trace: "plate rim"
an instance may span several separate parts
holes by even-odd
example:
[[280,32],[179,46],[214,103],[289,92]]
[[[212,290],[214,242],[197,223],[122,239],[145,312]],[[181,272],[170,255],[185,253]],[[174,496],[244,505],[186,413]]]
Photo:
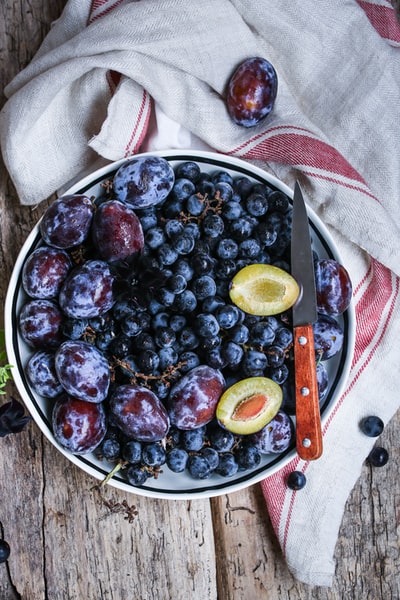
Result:
[[[108,175],[114,172],[124,163],[135,158],[156,155],[172,161],[180,161],[193,160],[235,170],[260,181],[270,183],[293,200],[293,192],[288,185],[264,169],[233,156],[206,151],[178,149],[180,150],[162,150],[142,153],[114,161],[87,174],[63,191],[62,195],[77,193],[96,185]],[[210,498],[237,491],[257,483],[281,470],[297,456],[296,448],[292,448],[282,455],[277,455],[276,464],[269,463],[261,468],[248,472],[232,481],[227,477],[219,484],[206,485],[207,479],[201,489],[190,489],[169,491],[145,486],[134,486],[113,476],[108,484],[125,492],[153,498],[176,500],[187,500],[199,498]],[[4,316],[5,342],[8,361],[16,365],[22,365],[14,347],[19,337],[15,321],[16,289],[20,290],[22,267],[28,255],[28,251],[40,237],[39,226],[41,217],[36,223],[21,247],[9,280],[4,307]],[[12,372],[15,385],[26,407],[39,429],[61,454],[78,467],[98,480],[104,479],[110,470],[105,468],[101,474],[99,465],[94,466],[87,457],[92,455],[75,455],[64,449],[56,442],[48,418],[46,423],[30,397],[19,368]],[[343,317],[345,323],[346,345],[346,355],[342,361],[343,367],[341,373],[336,375],[340,379],[326,408],[330,405],[334,406],[343,393],[349,376],[355,344],[355,308],[353,298]],[[317,214],[306,202],[310,223],[314,233],[331,256],[341,262],[340,253],[330,232]],[[321,424],[323,428],[331,414],[331,410],[324,410],[321,416]]]

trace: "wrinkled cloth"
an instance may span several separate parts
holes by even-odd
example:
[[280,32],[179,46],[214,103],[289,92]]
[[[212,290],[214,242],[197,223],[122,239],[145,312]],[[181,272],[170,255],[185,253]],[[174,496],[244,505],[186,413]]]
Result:
[[[37,204],[67,184],[74,177],[101,162],[115,160],[146,150],[176,148],[207,148],[257,164],[292,187],[299,179],[308,202],[329,228],[353,281],[356,322],[355,352],[348,381],[323,427],[324,453],[318,461],[305,462],[297,458],[261,483],[269,515],[292,574],[310,585],[331,586],[335,570],[334,550],[346,500],[361,471],[362,463],[375,442],[360,432],[359,423],[364,416],[377,413],[386,424],[399,407],[397,377],[399,328],[400,222],[400,170],[398,166],[400,98],[400,29],[392,4],[387,0],[290,1],[210,0],[194,3],[183,0],[69,0],[31,63],[4,88],[8,100],[0,114],[0,140],[4,160],[22,204]],[[278,74],[278,95],[273,112],[256,127],[247,129],[234,124],[228,114],[224,97],[228,79],[239,63],[250,56],[263,56],[272,62]],[[307,474],[307,487],[295,493],[287,488],[285,476],[295,468]],[[380,391],[379,397],[370,393],[372,386]]]

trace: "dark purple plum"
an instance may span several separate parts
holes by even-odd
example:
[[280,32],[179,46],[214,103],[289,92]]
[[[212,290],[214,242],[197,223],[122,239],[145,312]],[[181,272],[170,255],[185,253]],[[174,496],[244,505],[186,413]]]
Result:
[[155,156],[144,156],[131,159],[124,163],[118,170],[114,177],[113,183],[114,191],[118,200],[122,201],[134,208],[143,208],[160,204],[167,196],[172,189],[175,179],[174,171],[168,161],[161,157]]
[[317,373],[317,381],[318,387],[319,399],[320,405],[325,397],[328,391],[329,379],[327,370],[324,363],[318,360],[316,369]]
[[251,436],[251,443],[263,454],[279,454],[287,450],[293,440],[294,432],[294,425],[291,418],[284,411],[279,411],[275,417],[261,430]]
[[58,378],[55,367],[55,358],[53,353],[44,351],[37,351],[32,355],[27,364],[26,369],[26,375],[34,391],[45,398],[55,398],[61,394],[64,390]]
[[343,346],[344,338],[344,333],[342,327],[335,318],[325,315],[319,315],[317,322],[313,325],[315,350],[317,359],[326,360],[334,356],[340,352]]
[[57,199],[47,208],[39,225],[40,232],[44,240],[49,245],[61,249],[67,249],[72,248],[84,242],[89,233],[92,221],[94,209],[92,202],[87,196],[77,194],[75,195],[66,195]]
[[335,260],[331,259],[320,259],[315,262],[315,277],[318,313],[334,316],[341,314],[347,309],[351,301],[352,295],[352,284],[347,270],[339,263]]
[[103,405],[88,402],[63,394],[57,400],[53,408],[52,415],[52,424],[54,437],[60,446],[74,454],[81,455],[93,452],[102,441],[107,431],[106,417]]
[[72,265],[69,255],[63,250],[47,246],[43,246],[36,249],[28,258],[24,265],[22,273],[22,281],[23,287],[26,293],[33,298],[42,299],[53,299],[58,296],[61,286],[70,270]]
[[111,200],[101,204],[97,209],[94,218],[92,228],[93,240],[101,258],[106,261],[112,262],[129,258],[143,247],[144,243],[144,239],[142,227],[139,219],[132,209],[125,204],[117,200]]
[[50,300],[35,299],[27,302],[22,308],[19,317],[19,327],[21,335],[25,342],[30,346],[38,350],[41,349],[46,350],[57,347],[61,343],[62,339],[61,327],[63,319],[63,315],[58,305],[54,302]]
[[77,319],[84,318],[90,318],[99,316],[110,310],[114,303],[113,287],[114,281],[114,277],[111,273],[109,265],[105,262],[100,260],[90,260],[74,268],[69,274],[61,288],[59,296],[59,303],[62,310],[68,317]]
[[56,352],[55,357],[55,368],[59,380],[66,392],[72,396],[90,402],[98,403],[103,401],[107,396],[110,383],[110,370],[108,361],[100,351],[90,343],[78,340],[79,341],[66,341],[62,343]]
[[246,127],[252,127],[256,125],[272,111],[277,94],[278,84],[278,80],[276,72],[272,64],[268,61],[259,57],[254,57],[246,60],[239,65],[230,79],[228,85],[226,102],[228,111],[233,121],[239,125]]
[[180,429],[185,430],[195,429],[210,422],[215,417],[216,407],[225,387],[225,381],[221,371],[205,365],[201,365],[192,369],[187,373],[177,382],[172,386],[168,399],[168,407],[171,423]]
[[134,384],[119,385],[110,398],[110,413],[113,423],[127,436],[142,442],[153,442],[158,441],[164,438],[168,431],[170,423],[168,414],[164,406],[153,392],[146,387]]

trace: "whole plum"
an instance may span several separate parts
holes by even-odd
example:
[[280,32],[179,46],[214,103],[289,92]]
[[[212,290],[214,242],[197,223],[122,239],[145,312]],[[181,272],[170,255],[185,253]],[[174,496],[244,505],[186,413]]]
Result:
[[317,320],[313,326],[316,357],[322,360],[326,360],[334,356],[340,352],[343,346],[344,338],[344,330],[335,318],[327,315],[319,315]]
[[172,189],[175,179],[174,171],[168,161],[161,157],[155,156],[145,156],[130,159],[119,168],[114,177],[113,186],[117,199],[135,208],[143,208],[160,204],[168,195]]
[[97,209],[93,220],[92,231],[94,243],[99,252],[100,257],[104,260],[110,262],[127,259],[141,249],[144,244],[144,239],[142,227],[139,219],[132,209],[125,204],[117,200],[111,200],[101,204]]
[[163,439],[168,431],[170,422],[168,414],[165,408],[156,395],[146,387],[134,384],[127,384],[118,386],[110,398],[110,413],[113,423],[127,436],[143,442],[154,442]]
[[351,301],[352,295],[352,285],[349,274],[343,265],[332,259],[320,259],[315,262],[315,278],[318,312],[322,314],[335,316],[343,313],[348,307]]
[[72,264],[68,254],[63,250],[46,246],[41,246],[35,250],[28,258],[24,265],[22,273],[22,284],[26,293],[33,298],[42,299],[52,299],[58,296],[61,286],[71,268]]
[[22,308],[19,317],[19,327],[21,335],[25,342],[33,348],[46,350],[57,347],[62,341],[61,327],[63,320],[63,316],[61,311],[57,304],[50,300],[34,299],[27,302]]
[[48,207],[44,214],[39,226],[40,232],[44,240],[49,245],[61,249],[67,249],[72,248],[82,243],[87,237],[89,233],[92,221],[94,209],[93,205],[90,199],[84,195],[77,194],[75,195],[66,195],[58,198]]
[[279,411],[275,417],[261,430],[251,436],[251,443],[263,454],[270,454],[268,453],[278,454],[283,452],[288,449],[293,439],[294,431],[294,425],[290,417],[284,411]]
[[61,287],[59,298],[59,303],[62,310],[68,317],[77,319],[96,317],[105,313],[113,306],[114,302],[113,288],[114,282],[114,277],[111,273],[109,265],[105,262],[100,260],[90,260],[78,266],[71,271]]
[[107,430],[106,417],[103,405],[88,402],[63,394],[57,400],[53,408],[52,417],[53,434],[60,446],[76,455],[82,455],[93,451],[102,442]]
[[33,389],[40,395],[46,398],[54,398],[60,395],[64,390],[59,380],[55,368],[55,358],[53,353],[44,351],[37,351],[32,355],[27,364],[26,369],[26,375]]
[[216,407],[225,387],[225,381],[221,371],[205,365],[199,365],[191,370],[172,386],[168,400],[168,407],[171,423],[180,429],[185,430],[195,429],[210,422],[215,416]]
[[66,341],[62,343],[56,352],[55,357],[55,368],[59,380],[66,392],[75,397],[90,402],[98,403],[103,401],[107,396],[110,383],[110,370],[108,361],[100,351],[94,346],[87,342],[78,340],[76,341]]
[[246,60],[240,64],[233,74],[229,81],[228,85],[226,102],[228,111],[235,123],[245,127],[252,127],[256,125],[272,111],[277,94],[278,84],[278,80],[276,72],[272,64],[265,59],[258,57],[254,57]]

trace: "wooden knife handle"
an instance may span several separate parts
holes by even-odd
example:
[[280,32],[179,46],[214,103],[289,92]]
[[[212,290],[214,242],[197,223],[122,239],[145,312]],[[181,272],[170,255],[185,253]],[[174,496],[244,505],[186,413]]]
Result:
[[312,325],[296,326],[294,332],[295,385],[296,417],[296,445],[299,456],[304,460],[314,460],[320,457],[323,449],[319,402],[318,385],[317,379],[313,329]]

